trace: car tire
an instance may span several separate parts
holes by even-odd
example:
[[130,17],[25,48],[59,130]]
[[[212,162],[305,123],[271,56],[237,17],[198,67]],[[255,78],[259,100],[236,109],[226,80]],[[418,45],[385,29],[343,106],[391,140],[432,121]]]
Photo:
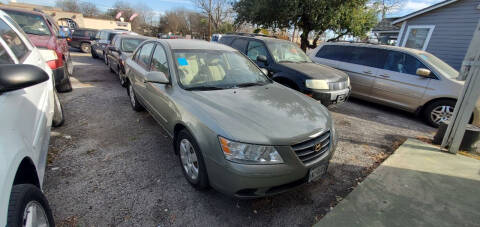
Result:
[[125,75],[121,69],[120,68],[116,69],[119,70],[116,72],[118,72],[117,74],[119,78],[121,86],[124,87],[126,87],[127,83],[126,80]]
[[428,124],[434,127],[438,128],[441,122],[448,120],[452,117],[454,108],[456,103],[456,101],[452,100],[437,100],[427,105],[424,110],[424,117]]
[[92,50],[90,51],[91,53],[92,58],[97,59],[99,58],[97,54],[96,53],[96,52],[93,47],[89,48]]
[[115,72],[111,66],[110,62],[108,60],[108,65],[110,72],[115,74]]
[[208,188],[208,178],[204,161],[202,153],[196,141],[193,137],[186,129],[180,131],[176,137],[176,141],[175,148],[178,155],[182,171],[184,176],[191,185],[198,190],[202,190]]
[[63,125],[65,120],[64,116],[63,105],[62,105],[56,92],[54,90],[54,112],[53,116],[52,125],[54,127],[59,127]]
[[[44,223],[48,226],[55,226],[53,216],[47,200],[39,188],[33,185],[29,184],[21,184],[12,186],[8,208],[7,222],[6,226],[13,226],[11,227],[23,226],[27,222],[29,218],[35,218],[31,216],[36,216],[38,219],[38,224]],[[34,211],[36,215],[27,215],[34,213]],[[42,226],[41,224],[36,226]]]
[[87,53],[91,52],[91,45],[88,43],[82,43],[80,47],[80,48],[83,53]]
[[69,92],[73,90],[72,87],[70,79],[70,74],[68,72],[68,67],[66,63],[64,65],[64,74],[66,78],[61,84],[58,84],[56,88],[58,92]]
[[108,59],[105,53],[104,52],[103,57],[105,65],[109,65]]
[[144,108],[139,102],[137,98],[134,89],[133,91],[133,87],[129,82],[128,87],[128,89],[127,89],[129,97],[130,97],[130,102],[133,110],[137,111],[138,112],[139,112],[145,109]]

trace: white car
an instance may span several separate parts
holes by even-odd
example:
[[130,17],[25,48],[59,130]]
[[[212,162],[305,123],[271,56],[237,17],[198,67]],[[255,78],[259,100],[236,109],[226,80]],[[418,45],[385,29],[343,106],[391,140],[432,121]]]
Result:
[[64,122],[62,108],[54,89],[54,83],[51,69],[47,66],[47,61],[55,60],[57,54],[50,50],[40,50],[34,47],[22,30],[10,17],[0,10],[0,146],[0,226],[54,226],[53,217],[47,201],[41,191],[46,167],[48,147],[50,136],[51,125],[60,125]]

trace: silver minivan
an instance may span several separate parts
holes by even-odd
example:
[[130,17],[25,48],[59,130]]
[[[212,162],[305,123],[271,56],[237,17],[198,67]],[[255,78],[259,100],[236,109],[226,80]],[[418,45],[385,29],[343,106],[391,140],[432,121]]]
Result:
[[352,43],[327,43],[320,46],[310,54],[311,59],[318,63],[327,65],[344,71],[349,74],[352,88],[352,96],[362,99],[386,105],[422,115],[429,124],[437,128],[441,122],[449,120],[453,113],[457,98],[463,87],[464,82],[456,79],[460,73],[433,55],[424,51],[413,49],[392,46]]

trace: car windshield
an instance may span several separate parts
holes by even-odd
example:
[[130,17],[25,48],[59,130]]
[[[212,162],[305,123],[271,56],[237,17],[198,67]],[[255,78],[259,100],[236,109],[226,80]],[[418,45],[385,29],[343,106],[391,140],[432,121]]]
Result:
[[25,13],[21,12],[11,11],[7,11],[7,12],[20,26],[24,31],[24,32],[28,34],[39,35],[46,35],[50,37],[51,33],[43,17],[39,15]]
[[253,63],[237,51],[207,50],[178,50],[174,52],[176,66],[179,73],[179,80],[182,86],[188,90],[209,90],[222,89],[251,86],[263,85],[271,82]]
[[288,62],[302,63],[303,62],[312,62],[308,56],[296,45],[292,43],[288,42],[267,42],[267,46],[269,49],[274,59],[277,63]]
[[138,46],[138,45],[144,41],[144,39],[136,39],[124,38],[126,39],[122,39],[121,46],[121,50],[125,52],[133,52]]
[[431,65],[444,76],[452,79],[456,78],[459,76],[459,72],[443,61],[435,56],[431,54],[426,52],[421,52],[423,53],[419,53],[419,55],[423,60],[427,62]]

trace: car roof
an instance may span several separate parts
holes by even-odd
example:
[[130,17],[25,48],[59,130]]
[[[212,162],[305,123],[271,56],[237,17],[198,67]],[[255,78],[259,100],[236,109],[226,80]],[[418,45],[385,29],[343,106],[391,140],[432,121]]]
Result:
[[35,11],[22,9],[14,8],[10,7],[0,6],[0,8],[1,10],[12,11],[20,12],[28,14],[38,15],[40,16],[44,16],[46,15],[42,12]]
[[140,35],[124,34],[118,34],[120,35],[116,35],[115,38],[127,38],[142,39],[152,39],[154,38]]
[[169,45],[171,49],[184,50],[192,49],[197,50],[222,50],[235,51],[235,49],[231,48],[231,47],[213,42],[209,42],[201,40],[185,39],[156,39],[161,42],[165,42]]
[[328,45],[347,46],[353,46],[360,47],[375,48],[380,49],[393,50],[406,52],[416,55],[421,53],[425,53],[426,52],[421,50],[410,48],[402,47],[386,45],[378,44],[360,43],[340,42],[328,42],[323,45]]
[[251,34],[253,35],[242,35],[234,34],[231,34],[227,35],[222,35],[222,38],[231,37],[244,38],[249,39],[253,39],[262,40],[262,41],[271,43],[272,42],[287,42],[291,43],[290,41],[267,36],[257,35]]

